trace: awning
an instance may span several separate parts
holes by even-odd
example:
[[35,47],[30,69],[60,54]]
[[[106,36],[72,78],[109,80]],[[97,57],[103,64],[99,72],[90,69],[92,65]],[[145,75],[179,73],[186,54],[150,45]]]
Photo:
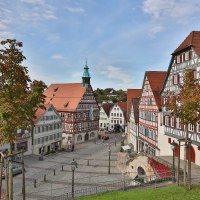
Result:
[[131,149],[129,145],[124,145],[126,146],[122,146],[122,148],[124,151],[127,150]]

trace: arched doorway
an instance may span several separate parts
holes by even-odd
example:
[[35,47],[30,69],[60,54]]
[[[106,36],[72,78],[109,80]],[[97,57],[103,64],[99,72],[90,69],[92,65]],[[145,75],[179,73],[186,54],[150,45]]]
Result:
[[[191,154],[190,153],[191,156],[191,162],[195,163],[195,151],[192,145],[191,146],[191,150],[190,148]],[[188,155],[189,153],[188,152],[189,150],[187,146],[186,154],[186,158],[188,161]]]
[[144,183],[144,181],[146,174],[145,170],[141,167],[138,167],[137,170],[137,177],[139,182]]
[[89,135],[90,134],[86,133],[84,139],[85,137],[85,141],[88,141],[89,139]]

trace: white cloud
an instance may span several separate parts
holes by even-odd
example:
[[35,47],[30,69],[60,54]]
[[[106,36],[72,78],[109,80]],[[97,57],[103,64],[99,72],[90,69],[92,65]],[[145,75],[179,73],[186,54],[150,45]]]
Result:
[[64,8],[68,9],[66,10],[72,13],[85,13],[85,10],[84,9],[80,7],[75,7],[67,6]]
[[194,1],[188,0],[167,0],[169,1],[163,0],[145,0],[143,4],[143,11],[153,17],[153,19],[160,20],[176,20],[175,22],[181,23],[185,23],[189,22],[189,19],[193,16],[200,11],[199,7],[200,5],[200,4],[199,0],[192,0]]
[[51,59],[58,60],[63,60],[65,58],[60,54],[55,54],[51,56]]
[[44,0],[21,0],[22,3],[24,3],[23,12],[20,13],[21,19],[23,19],[25,21],[31,21],[35,23],[36,23],[43,20],[48,20],[55,19],[57,18],[54,11],[55,11],[55,8],[48,3]]
[[176,24],[183,25],[187,24],[196,19],[198,20],[200,17],[200,1],[198,0],[167,0],[169,1],[163,0],[146,0],[143,2],[143,6],[142,8],[143,12],[147,14],[151,17],[150,26],[149,31],[150,29],[149,35],[152,39],[158,33],[164,31],[168,25]]
[[3,20],[1,21],[0,22],[0,38],[2,39],[13,38],[14,36],[15,35],[8,30],[9,24],[9,22],[4,20]]
[[102,71],[101,70],[101,74],[105,75],[107,78],[119,81],[122,82],[119,84],[125,84],[127,85],[131,83],[131,77],[127,74],[121,69],[117,67],[112,66],[108,66],[107,69],[106,69]]

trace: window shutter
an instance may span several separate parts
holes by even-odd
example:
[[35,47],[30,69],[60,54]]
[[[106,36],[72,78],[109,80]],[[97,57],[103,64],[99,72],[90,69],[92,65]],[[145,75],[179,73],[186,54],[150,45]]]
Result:
[[165,116],[163,116],[163,125],[165,125]]
[[176,128],[176,117],[174,117],[174,128]]
[[189,60],[191,60],[192,56],[192,51],[189,51]]
[[177,84],[181,83],[180,82],[180,74],[178,74],[177,77]]
[[172,84],[174,84],[174,74],[172,77]]
[[180,63],[182,63],[182,53],[180,56]]
[[183,53],[183,63],[185,60],[185,53]]
[[171,125],[170,120],[170,116],[168,116],[168,124],[169,128]]

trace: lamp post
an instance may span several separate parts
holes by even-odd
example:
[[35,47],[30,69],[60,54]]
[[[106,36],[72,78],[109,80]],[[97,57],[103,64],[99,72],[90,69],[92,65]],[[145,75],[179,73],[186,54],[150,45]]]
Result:
[[177,145],[176,141],[175,143],[173,139],[173,142],[171,144],[171,148],[173,152],[173,180],[175,183],[175,149]]
[[73,161],[71,163],[72,177],[72,199],[74,199],[74,176],[75,168],[79,167],[76,165],[78,165],[76,161],[73,159]]

